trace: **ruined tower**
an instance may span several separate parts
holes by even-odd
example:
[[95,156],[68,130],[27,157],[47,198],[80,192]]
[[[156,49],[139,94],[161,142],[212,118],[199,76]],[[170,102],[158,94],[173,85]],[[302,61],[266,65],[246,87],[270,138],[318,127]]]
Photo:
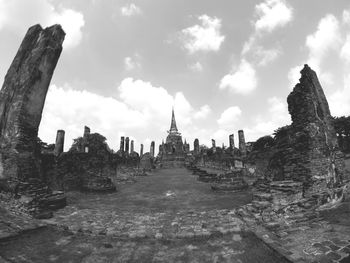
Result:
[[314,195],[321,192],[329,196],[327,198],[332,199],[332,195],[341,190],[344,167],[344,162],[343,155],[339,150],[336,134],[333,126],[332,119],[327,100],[315,72],[306,64],[301,71],[301,77],[298,83],[288,97],[288,109],[292,119],[292,124],[281,129],[277,132],[275,138],[276,152],[272,157],[269,164],[267,176],[274,180],[292,180],[304,183],[303,184],[305,195]]
[[124,151],[124,144],[125,140],[124,136],[121,136],[120,145],[120,152],[123,153]]
[[214,139],[212,139],[212,149],[213,153],[216,153],[216,143]]
[[152,141],[150,147],[150,153],[151,157],[154,157],[155,151],[155,143],[156,142]]
[[134,151],[134,140],[131,140],[130,147],[130,153],[133,153]]
[[246,144],[245,139],[244,132],[243,130],[239,130],[238,132],[239,142],[239,149],[241,153],[241,156],[245,157],[247,154]]
[[230,134],[232,135],[229,135],[229,145],[231,152],[233,151],[235,146],[234,139],[234,134]]
[[198,155],[199,153],[199,140],[196,138],[194,141],[194,155]]
[[0,177],[7,184],[10,189],[15,186],[17,181],[25,181],[29,178],[39,178],[40,174],[35,153],[38,130],[49,85],[55,68],[61,53],[65,34],[60,25],[56,25],[43,29],[40,25],[36,25],[29,28],[13,61],[5,77],[4,83],[0,92],[0,165],[2,168],[0,172]]
[[143,153],[143,149],[144,145],[142,143],[140,146],[140,157],[142,157]]
[[129,137],[126,137],[125,140],[125,153],[128,154],[129,154]]
[[55,146],[54,150],[54,154],[55,156],[59,156],[62,153],[64,149],[64,145],[65,131],[63,130],[58,130],[57,132]]

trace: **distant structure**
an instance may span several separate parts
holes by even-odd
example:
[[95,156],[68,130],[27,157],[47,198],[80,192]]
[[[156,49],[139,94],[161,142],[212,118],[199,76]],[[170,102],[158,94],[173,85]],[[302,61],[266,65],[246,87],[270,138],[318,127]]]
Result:
[[56,137],[56,141],[54,151],[54,155],[57,156],[58,156],[62,153],[63,153],[64,148],[64,144],[65,132],[64,130],[58,130],[57,133]]
[[176,167],[183,167],[185,164],[185,160],[186,150],[189,150],[189,146],[186,142],[186,147],[183,143],[181,133],[178,131],[175,118],[174,107],[172,110],[171,124],[170,127],[166,141],[162,146],[162,150],[160,156],[161,166],[165,168]]

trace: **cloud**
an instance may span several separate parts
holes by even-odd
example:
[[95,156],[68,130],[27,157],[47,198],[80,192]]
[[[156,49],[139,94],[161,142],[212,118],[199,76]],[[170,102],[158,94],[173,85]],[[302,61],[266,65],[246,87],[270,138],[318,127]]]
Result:
[[131,16],[138,15],[142,14],[142,10],[137,6],[133,3],[131,3],[131,4],[123,6],[120,10],[121,10],[121,14],[124,16],[130,17]]
[[221,29],[221,19],[215,17],[211,17],[205,14],[198,17],[198,20],[202,23],[199,25],[195,25],[191,27],[186,28],[181,31],[182,39],[184,48],[191,54],[200,51],[206,52],[211,51],[217,51],[220,49],[221,45],[225,39],[225,36],[222,35],[220,31]]
[[244,59],[240,61],[240,63],[237,70],[230,74],[225,75],[221,80],[219,87],[221,89],[229,89],[231,92],[244,95],[248,95],[249,94],[256,89],[257,83],[256,71],[253,66]]
[[200,62],[196,62],[196,63],[189,65],[189,69],[195,72],[201,72],[203,69],[203,67],[201,63]]
[[221,115],[217,122],[221,127],[228,128],[234,128],[235,125],[242,113],[241,109],[237,106],[233,106],[228,108],[221,114]]
[[124,58],[124,66],[126,70],[130,71],[136,69],[141,69],[140,57],[136,52],[132,57],[128,57],[130,56]]
[[303,67],[303,64],[308,64],[312,69],[316,71],[321,82],[322,83],[328,85],[332,85],[334,81],[333,79],[333,75],[329,72],[324,71],[321,67],[322,62],[329,53],[331,51],[338,51],[341,47],[341,58],[342,57],[346,59],[349,55],[349,45],[345,43],[342,49],[341,46],[342,40],[340,29],[339,21],[333,14],[328,14],[320,20],[318,24],[317,29],[314,33],[307,36],[306,38],[305,45],[308,50],[308,58],[304,62],[299,65],[293,67],[289,70],[288,74],[288,78],[290,82],[290,87],[293,88],[297,84],[300,77],[300,71]]
[[261,46],[257,46],[255,49],[254,56],[255,56],[256,64],[259,66],[265,66],[272,62],[278,58],[282,52],[281,49],[277,48],[271,49],[265,49]]
[[108,140],[109,145],[114,149],[118,149],[119,145],[120,136],[125,135],[133,137],[136,143],[145,143],[145,148],[150,134],[154,136],[152,140],[165,136],[170,125],[171,111],[172,106],[174,105],[178,128],[182,130],[188,131],[189,137],[202,134],[201,130],[197,135],[198,128],[193,123],[194,120],[205,118],[211,111],[208,105],[201,106],[199,110],[195,110],[182,92],[178,92],[172,95],[164,88],[154,86],[149,82],[141,80],[135,80],[131,78],[127,78],[122,81],[118,87],[119,98],[102,96],[85,90],[75,90],[71,85],[67,84],[62,87],[51,85],[48,92],[39,131],[39,135],[42,140],[48,142],[54,142],[57,130],[62,129],[66,130],[66,141],[65,149],[68,150],[72,143],[72,140],[82,135],[84,125],[89,126],[93,132],[98,132],[105,136]]
[[197,119],[205,119],[212,111],[209,105],[204,105],[194,114],[194,118]]
[[329,14],[322,18],[319,23],[317,30],[314,34],[307,36],[306,41],[306,46],[309,50],[309,54],[308,63],[317,70],[320,66],[321,60],[324,58],[328,51],[338,49],[341,42],[341,38],[339,28],[339,24],[338,19],[333,15]]
[[267,0],[255,6],[255,13],[258,18],[254,25],[256,31],[264,31],[271,32],[277,28],[282,27],[289,23],[293,18],[293,9],[283,0]]
[[277,129],[282,126],[290,124],[291,120],[290,116],[288,112],[288,107],[286,101],[280,98],[276,97],[270,97],[267,101],[267,113],[263,116],[264,115],[259,115],[254,118],[255,125],[251,127],[244,128],[245,134],[247,138],[250,138],[250,140],[255,140],[261,137],[266,135],[270,135]]
[[15,32],[22,37],[29,27],[39,23],[44,27],[50,26],[57,23],[61,24],[66,34],[65,40],[63,44],[66,49],[76,47],[81,42],[83,33],[82,30],[85,24],[84,17],[82,13],[74,10],[62,7],[57,8],[48,0],[38,0],[26,1],[14,0],[8,1],[4,0],[0,0],[0,30],[5,28]]

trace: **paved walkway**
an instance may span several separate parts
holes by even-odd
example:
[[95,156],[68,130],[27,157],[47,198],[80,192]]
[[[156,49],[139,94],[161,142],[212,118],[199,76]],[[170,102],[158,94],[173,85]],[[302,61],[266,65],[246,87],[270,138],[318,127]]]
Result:
[[170,170],[159,170],[146,177],[139,177],[136,184],[122,185],[116,193],[103,195],[75,193],[69,193],[69,205],[56,213],[55,218],[45,221],[53,226],[25,234],[16,239],[9,240],[0,243],[0,256],[12,262],[286,262],[283,258],[268,247],[252,233],[247,230],[245,225],[231,210],[251,201],[251,194],[247,192],[239,193],[219,193],[211,191],[209,184],[198,182],[194,176],[184,169],[174,169]]

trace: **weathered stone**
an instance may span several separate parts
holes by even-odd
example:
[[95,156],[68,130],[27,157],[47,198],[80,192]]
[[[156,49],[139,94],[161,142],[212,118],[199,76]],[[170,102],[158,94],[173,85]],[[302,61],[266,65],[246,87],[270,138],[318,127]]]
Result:
[[194,141],[194,152],[193,150],[194,154],[194,155],[198,155],[199,153],[199,141],[200,140],[196,139]]
[[88,137],[89,136],[91,131],[89,127],[85,126],[84,125],[84,130],[83,137]]
[[154,157],[155,153],[155,143],[156,142],[152,141],[150,147],[150,154],[152,158]]
[[140,157],[142,157],[143,153],[143,149],[144,145],[142,143],[140,146]]
[[65,131],[63,130],[58,130],[57,133],[56,137],[56,141],[54,151],[54,155],[57,156],[58,156],[63,152],[64,148],[64,143]]
[[270,160],[267,176],[274,180],[291,180],[303,183],[304,191],[304,195],[309,196],[322,193],[328,194],[328,199],[336,198],[339,193],[338,188],[342,186],[344,173],[344,163],[343,156],[339,149],[336,134],[333,125],[328,103],[317,77],[316,73],[306,65],[301,72],[301,77],[299,82],[288,97],[288,108],[292,118],[292,122],[291,126],[285,128],[276,135],[276,146],[277,150]]
[[172,115],[170,128],[168,132],[168,135],[164,144],[162,153],[160,157],[160,166],[165,168],[174,167],[185,167],[185,156],[187,151],[189,151],[189,146],[187,143],[183,144],[182,139],[181,133],[178,131],[175,118],[174,109],[172,109]]
[[216,143],[214,139],[210,140],[212,141],[212,150],[214,154],[216,151]]
[[0,163],[0,179],[8,190],[15,191],[17,185],[21,182],[27,181],[31,178],[41,179],[41,177],[36,149],[36,143],[38,131],[47,92],[53,73],[62,50],[62,45],[65,34],[60,26],[56,25],[43,29],[38,24],[29,29],[5,77],[4,83],[0,93],[0,150],[1,154]]
[[233,151],[235,146],[234,141],[234,134],[230,134],[232,135],[229,135],[229,147],[231,151]]
[[130,147],[130,153],[133,153],[134,151],[134,140],[131,140]]
[[120,145],[120,152],[123,153],[124,151],[124,139],[125,141],[124,136],[121,136]]
[[125,153],[128,154],[129,154],[129,137],[126,137],[125,140]]
[[247,154],[246,144],[245,139],[244,132],[243,130],[239,130],[238,132],[239,142],[239,149],[241,153],[241,154],[244,158]]

